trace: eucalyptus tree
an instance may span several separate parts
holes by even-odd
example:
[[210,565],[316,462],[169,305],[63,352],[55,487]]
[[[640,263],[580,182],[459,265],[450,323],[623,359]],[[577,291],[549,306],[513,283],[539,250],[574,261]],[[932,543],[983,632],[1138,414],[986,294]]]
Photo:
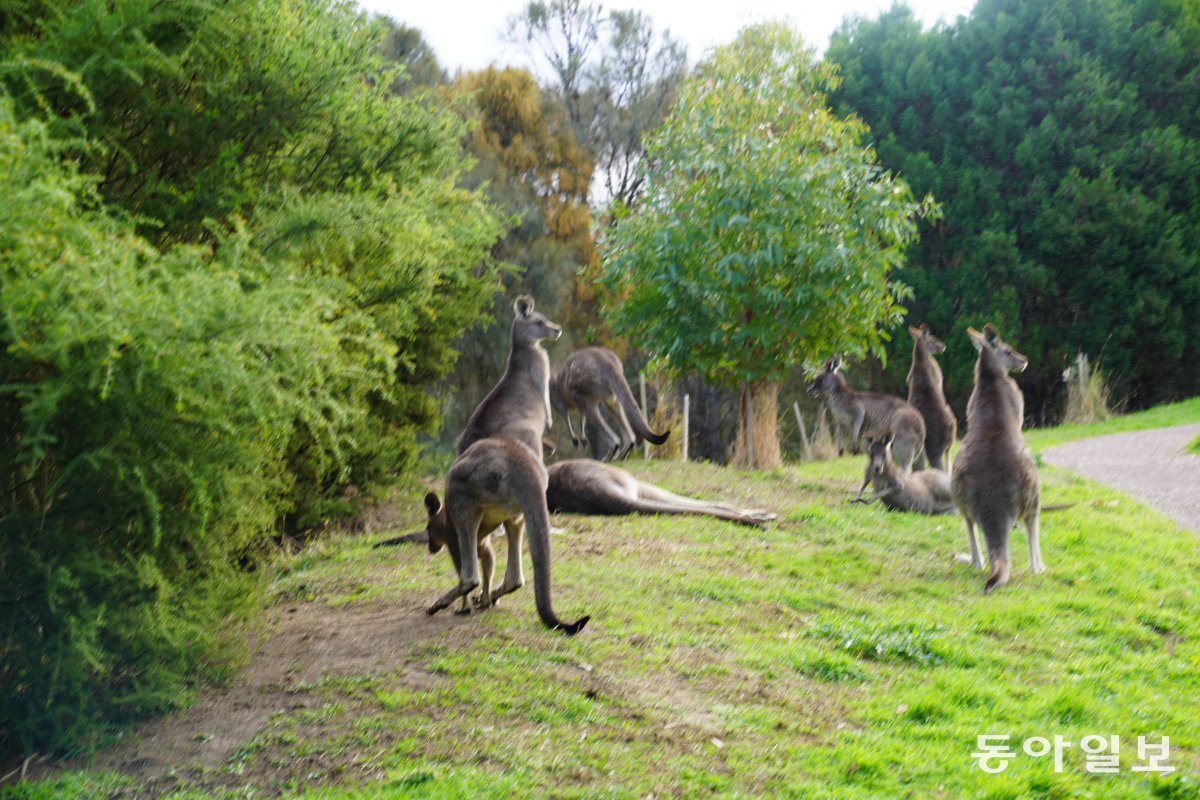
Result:
[[827,105],[827,93],[837,85],[837,73],[784,24],[772,23],[744,29],[733,43],[717,49],[684,84],[673,112],[648,141],[643,200],[635,209],[620,211],[601,248],[604,280],[621,302],[608,311],[616,329],[662,359],[673,374],[696,371],[708,381],[741,389],[737,463],[768,468],[780,460],[776,424],[779,384],[798,363],[813,366],[833,352],[855,355],[882,350],[881,326],[900,320],[906,288],[890,279],[916,235],[917,220],[935,211],[931,197],[917,202],[905,182],[881,169],[864,139],[868,132],[861,120],[836,116]]

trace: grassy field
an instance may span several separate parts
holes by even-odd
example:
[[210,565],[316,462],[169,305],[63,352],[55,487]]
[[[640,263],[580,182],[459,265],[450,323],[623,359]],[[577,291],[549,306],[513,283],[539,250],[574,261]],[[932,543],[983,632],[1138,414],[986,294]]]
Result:
[[[1049,467],[1042,469],[1043,503],[1079,503],[1042,518],[1042,549],[1048,572],[1031,577],[1023,534],[1013,533],[1014,580],[991,598],[982,596],[983,575],[954,559],[967,548],[960,520],[894,514],[847,504],[862,474],[858,457],[762,472],[736,472],[700,464],[630,463],[635,474],[676,491],[779,512],[779,523],[764,532],[705,519],[556,517],[565,532],[553,538],[555,609],[566,620],[589,612],[593,622],[574,640],[544,631],[536,619],[530,585],[483,616],[425,618],[421,608],[454,582],[449,560],[418,548],[375,550],[370,545],[387,534],[329,539],[279,564],[272,615],[278,633],[306,613],[335,628],[381,620],[363,629],[381,655],[330,673],[297,662],[287,696],[297,702],[277,710],[214,768],[179,765],[164,781],[116,775],[96,766],[8,790],[14,798],[156,794],[177,798],[271,797],[340,798],[771,796],[815,798],[1200,798],[1200,538],[1127,498]],[[1083,435],[1200,421],[1199,399],[1091,427],[1031,432],[1034,451]],[[1120,773],[1088,774],[1079,740],[1088,735],[1120,736]],[[971,758],[980,734],[1007,734],[1016,755],[999,775],[984,773]],[[1170,736],[1172,775],[1138,773],[1137,738]],[[1023,740],[1057,735],[1069,742],[1060,772],[1050,756],[1025,755]],[[419,497],[411,497],[402,529],[422,524]],[[270,638],[255,659],[272,658]]]

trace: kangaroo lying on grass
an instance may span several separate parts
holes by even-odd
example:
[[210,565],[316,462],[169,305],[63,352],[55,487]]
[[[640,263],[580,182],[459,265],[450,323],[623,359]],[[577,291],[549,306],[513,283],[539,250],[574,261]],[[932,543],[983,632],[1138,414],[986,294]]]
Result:
[[954,501],[965,522],[973,567],[982,568],[975,532],[976,524],[982,528],[993,572],[985,584],[985,594],[1008,582],[1011,569],[1008,546],[1010,530],[1018,519],[1023,522],[1027,532],[1031,571],[1036,574],[1044,569],[1039,547],[1039,478],[1035,463],[1022,438],[1023,394],[1008,372],[1025,370],[1028,360],[1001,339],[997,329],[989,323],[982,333],[971,328],[966,331],[979,353],[975,369],[974,388],[967,407],[967,433],[954,464],[951,484]]
[[864,480],[872,483],[874,494],[870,499],[854,498],[851,503],[870,504],[878,500],[891,510],[908,511],[931,515],[955,513],[956,509],[952,495],[950,474],[940,469],[930,469],[912,472],[903,472],[894,464],[891,448],[892,438],[888,436],[881,440],[870,442],[868,449],[869,458]]
[[[624,376],[622,363],[615,353],[604,347],[586,347],[570,354],[551,381],[550,399],[554,409],[565,416],[573,444],[580,446],[588,442],[593,458],[600,460],[622,459],[636,442],[635,435],[656,445],[666,442],[669,433],[658,434],[651,430],[636,403],[631,390]],[[582,414],[580,433],[576,436],[571,419],[571,410]],[[601,411],[602,406],[616,418],[616,433],[612,430]],[[589,422],[592,428],[591,436],[586,432]]]
[[[841,374],[842,358],[836,357],[828,360],[824,368],[807,390],[810,395],[827,394],[830,408],[836,423],[839,455],[844,454],[843,429],[848,437],[852,452],[858,453],[858,444],[862,437],[877,439],[890,435],[892,439],[892,454],[901,469],[907,473],[922,452],[925,438],[925,424],[920,412],[904,400],[884,394],[854,391]],[[865,480],[856,497],[860,499],[869,481]]]
[[740,509],[718,503],[712,503],[679,496],[661,488],[639,480],[627,471],[587,459],[561,461],[550,466],[547,493],[547,504],[551,511],[601,515],[654,514],[674,514],[705,515],[750,526],[763,527],[777,516],[758,509]]
[[[558,338],[562,329],[534,310],[534,298],[522,295],[515,301],[509,358],[503,377],[473,413],[459,441],[459,455],[447,476],[445,505],[438,503],[435,494],[424,498],[428,515],[427,534],[431,552],[447,546],[459,576],[459,582],[427,609],[431,615],[464,597],[483,585],[475,606],[487,609],[501,597],[524,586],[520,539],[527,528],[534,571],[535,599],[539,617],[546,626],[572,636],[584,627],[589,616],[567,624],[556,617],[551,604],[549,517],[546,502],[547,473],[542,460],[542,433],[549,425],[549,360],[539,341]],[[492,556],[489,535],[502,524],[508,536],[508,561],[503,584],[490,592]],[[480,561],[487,575],[481,578]]]
[[931,467],[937,470],[946,470],[949,465],[949,452],[957,434],[957,421],[944,396],[942,371],[933,356],[944,352],[946,346],[930,332],[927,325],[923,324],[918,328],[908,327],[914,342],[912,363],[907,379],[909,389],[908,402],[920,412],[925,424],[924,451]]

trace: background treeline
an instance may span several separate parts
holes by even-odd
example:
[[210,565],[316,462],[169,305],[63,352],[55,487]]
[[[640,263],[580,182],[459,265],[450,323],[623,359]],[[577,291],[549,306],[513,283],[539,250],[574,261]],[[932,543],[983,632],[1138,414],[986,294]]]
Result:
[[[833,38],[826,56],[841,67],[844,83],[833,98],[840,111],[858,113],[871,128],[881,163],[905,177],[916,194],[932,193],[943,206],[943,219],[926,226],[898,278],[913,288],[909,319],[927,322],[950,345],[943,359],[947,391],[961,414],[970,388],[973,353],[965,344],[964,327],[992,320],[1032,361],[1021,381],[1032,420],[1043,423],[1059,420],[1065,395],[1060,378],[1079,350],[1098,360],[1117,398],[1141,407],[1200,392],[1200,6],[1192,0],[980,0],[970,15],[949,26],[926,31],[903,5],[874,20],[849,21]],[[899,391],[907,368],[908,336],[898,333],[884,384]]]
[[345,507],[347,487],[369,488],[415,465],[418,435],[434,431],[439,417],[430,386],[455,364],[453,344],[499,289],[499,265],[492,253],[504,224],[481,192],[462,188],[464,121],[439,103],[393,90],[399,77],[380,57],[388,27],[368,20],[347,4],[302,0],[83,0],[21,0],[0,11],[0,437],[0,752],[77,745],[98,719],[119,719],[178,701],[188,679],[217,672],[241,651],[239,615],[256,603],[254,567],[273,536],[326,518]]

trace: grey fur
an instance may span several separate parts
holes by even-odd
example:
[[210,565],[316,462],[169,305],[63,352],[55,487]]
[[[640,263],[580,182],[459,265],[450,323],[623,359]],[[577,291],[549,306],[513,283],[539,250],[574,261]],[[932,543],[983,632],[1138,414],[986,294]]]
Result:
[[500,380],[473,412],[457,442],[457,451],[460,456],[474,443],[485,438],[504,436],[522,442],[540,461],[543,452],[542,435],[552,424],[549,399],[550,377],[549,357],[541,344],[542,339],[556,340],[563,329],[535,310],[533,298],[524,294],[514,302],[515,315],[511,328],[511,344],[505,371]]
[[550,465],[547,493],[547,504],[551,511],[601,515],[666,514],[705,515],[750,526],[761,527],[775,519],[775,515],[756,509],[739,509],[719,503],[712,503],[679,496],[659,487],[639,480],[627,471],[588,459],[574,459]]
[[[534,572],[535,601],[540,619],[547,627],[572,635],[582,629],[589,619],[586,615],[573,623],[564,623],[554,614],[551,602],[549,515],[546,505],[547,472],[542,460],[542,433],[549,423],[549,360],[539,341],[544,338],[557,338],[562,329],[535,311],[533,297],[523,296],[516,300],[510,352],[504,375],[472,415],[459,441],[459,456],[448,473],[444,506],[431,493],[425,500],[428,517],[426,533],[431,552],[448,548],[460,581],[427,609],[430,615],[463,598],[463,611],[470,611],[466,599],[477,587],[483,588],[474,606],[487,609],[500,597],[524,586],[521,558],[521,539],[527,531]],[[504,583],[491,592],[493,559],[489,537],[502,524],[508,538],[508,559]]]
[[[622,459],[639,437],[655,444],[663,444],[670,434],[653,432],[644,418],[625,378],[621,361],[613,351],[602,347],[586,347],[571,353],[551,380],[550,396],[553,409],[565,416],[573,444],[580,445],[588,442],[593,458],[600,460]],[[581,413],[581,432],[576,436],[570,415],[572,411]],[[613,431],[601,410],[603,406],[616,421],[617,431]],[[589,422],[592,428],[591,436],[586,432]]]
[[1031,571],[1036,574],[1044,570],[1039,543],[1039,515],[1040,487],[1036,465],[1021,435],[1023,416],[1023,396],[1015,381],[1007,375],[1011,371],[1023,371],[1028,363],[1026,358],[1000,339],[998,331],[990,323],[982,333],[968,327],[968,335],[979,353],[975,369],[975,381],[967,412],[967,432],[954,463],[951,486],[955,504],[965,520],[973,567],[983,568],[975,533],[976,524],[982,528],[992,571],[985,585],[986,594],[1008,582],[1011,571],[1008,543],[1011,528],[1019,520],[1024,524],[1027,534]]
[[[822,371],[807,390],[810,395],[827,394],[829,406],[836,423],[839,455],[844,453],[843,432],[848,436],[851,451],[857,453],[861,438],[880,439],[886,436],[892,436],[892,454],[902,471],[908,472],[923,450],[925,435],[925,424],[920,412],[906,401],[889,395],[870,392],[858,392],[851,388],[841,374],[842,361],[839,356],[827,361]],[[856,497],[860,500],[867,484],[865,480]]]
[[921,413],[925,424],[924,452],[932,469],[945,470],[949,468],[949,454],[957,433],[957,420],[944,395],[942,370],[933,356],[944,352],[946,346],[931,333],[927,325],[923,324],[918,328],[908,327],[914,343],[911,367],[907,377],[909,403]]
[[932,515],[955,513],[956,509],[952,496],[950,475],[942,469],[929,469],[905,473],[898,469],[892,457],[890,437],[882,440],[871,442],[868,448],[869,459],[864,479],[871,482],[874,493],[870,499],[857,498],[851,501],[869,505],[877,500],[891,510],[913,512]]

